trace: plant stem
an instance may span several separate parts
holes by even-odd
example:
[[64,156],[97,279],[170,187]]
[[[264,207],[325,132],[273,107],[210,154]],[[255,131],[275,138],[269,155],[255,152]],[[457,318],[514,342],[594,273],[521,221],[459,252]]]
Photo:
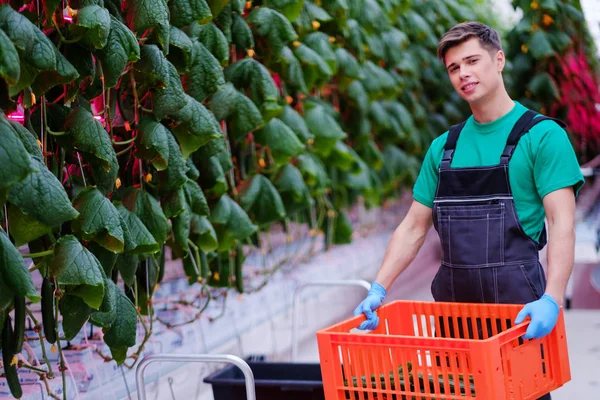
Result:
[[24,368],[40,373],[44,373],[45,375],[48,371],[37,368],[28,364],[22,363],[19,368]]
[[[57,339],[57,347],[59,355],[60,363],[60,370],[62,378],[63,392],[63,400],[67,400],[66,395],[67,391],[66,376],[66,372],[65,374],[66,369],[60,339]],[[55,321],[58,321],[59,311],[59,300],[58,296],[55,296]],[[58,322],[55,326],[56,338],[60,338],[58,327]]]
[[131,143],[128,147],[116,153],[116,156],[120,156],[128,152],[134,147],[134,143]]
[[137,136],[135,136],[130,139],[123,141],[117,142],[119,141],[112,141],[113,145],[125,145],[133,143],[136,140]]
[[134,79],[133,69],[131,69],[129,75],[130,73],[130,80],[133,92],[134,100],[134,121],[136,125],[138,124],[139,120],[139,113],[138,109],[139,105],[139,101],[136,86],[135,77]]
[[42,252],[26,254],[22,254],[22,257],[25,258],[37,258],[55,254],[53,249],[49,249],[51,250],[42,251]]
[[28,308],[26,308],[26,312],[30,318],[33,322],[39,337],[42,353],[43,360],[45,361],[48,368],[48,377],[52,379],[54,375],[51,364],[47,357],[46,353],[45,344],[42,333],[41,327],[36,319]]

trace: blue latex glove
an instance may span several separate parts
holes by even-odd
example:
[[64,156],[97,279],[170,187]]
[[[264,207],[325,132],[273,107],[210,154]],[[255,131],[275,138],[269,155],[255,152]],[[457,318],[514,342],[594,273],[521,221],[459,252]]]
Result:
[[549,334],[553,329],[557,321],[559,313],[559,307],[555,300],[550,295],[544,294],[539,300],[526,304],[516,317],[515,324],[519,324],[524,321],[527,316],[531,317],[531,321],[526,333],[523,337],[525,339],[539,339]]
[[374,310],[381,306],[383,300],[386,295],[386,291],[384,287],[377,282],[373,282],[368,293],[366,298],[358,306],[354,311],[354,317],[364,313],[367,319],[361,323],[358,329],[363,330],[373,330],[378,326],[379,318]]

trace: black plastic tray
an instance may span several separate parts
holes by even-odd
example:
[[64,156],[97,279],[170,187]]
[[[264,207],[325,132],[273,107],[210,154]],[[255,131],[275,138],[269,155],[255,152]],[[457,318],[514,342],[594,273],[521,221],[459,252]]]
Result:
[[[256,395],[257,400],[324,400],[323,388],[320,364],[304,363],[290,363],[256,362],[250,361],[248,363],[254,375]],[[205,378],[204,382],[212,385],[214,400],[246,400],[246,393],[244,375],[238,367],[231,365],[216,372]]]

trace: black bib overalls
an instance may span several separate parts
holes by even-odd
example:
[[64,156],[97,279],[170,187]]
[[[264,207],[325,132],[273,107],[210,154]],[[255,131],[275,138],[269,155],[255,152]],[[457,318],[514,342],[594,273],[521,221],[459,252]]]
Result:
[[[543,116],[533,118],[538,114],[528,110],[515,124],[510,134],[498,165],[462,168],[450,167],[460,133],[465,123],[457,124],[450,129],[439,173],[439,179],[433,207],[433,222],[441,240],[442,252],[442,263],[430,287],[435,301],[486,303],[513,303],[524,304],[538,299],[544,294],[546,283],[545,274],[539,262],[538,252],[546,245],[546,231],[544,226],[539,242],[534,241],[524,231],[518,219],[508,176],[508,164],[519,139],[537,123],[551,118]],[[550,399],[549,394],[542,399]],[[556,121],[563,127],[562,121]]]

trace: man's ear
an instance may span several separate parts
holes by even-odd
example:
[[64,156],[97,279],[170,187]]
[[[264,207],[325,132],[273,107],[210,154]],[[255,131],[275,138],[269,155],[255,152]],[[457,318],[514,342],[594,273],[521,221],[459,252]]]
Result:
[[496,54],[494,58],[497,67],[497,71],[500,72],[502,72],[505,66],[506,58],[505,60],[505,55],[503,51],[504,50],[499,50]]

